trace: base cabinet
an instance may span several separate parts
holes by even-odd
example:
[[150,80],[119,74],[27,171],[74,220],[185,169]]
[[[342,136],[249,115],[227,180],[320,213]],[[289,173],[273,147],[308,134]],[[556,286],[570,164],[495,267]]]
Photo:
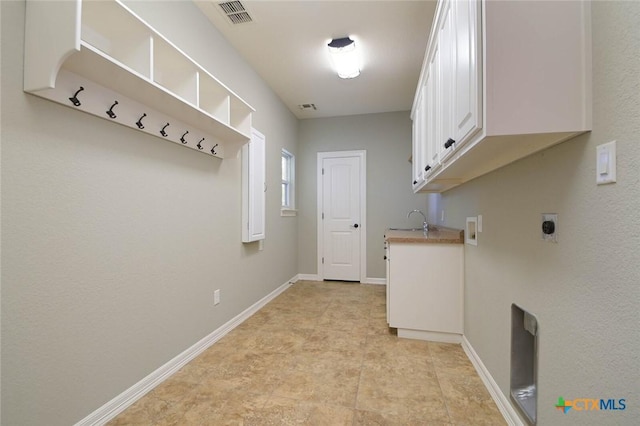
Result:
[[431,244],[397,243],[387,243],[388,322],[390,326],[398,329],[398,336],[403,337],[448,342],[460,342],[463,331],[464,246],[460,244]]

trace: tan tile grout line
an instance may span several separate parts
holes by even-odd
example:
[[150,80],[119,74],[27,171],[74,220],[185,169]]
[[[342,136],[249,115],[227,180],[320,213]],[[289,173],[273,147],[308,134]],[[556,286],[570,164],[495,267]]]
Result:
[[369,339],[369,335],[365,335],[365,339],[364,344],[362,350],[359,376],[358,379],[358,384],[356,390],[354,402],[353,413],[352,425],[356,425],[358,405],[358,400],[362,378],[363,370],[365,359],[366,350]]
[[[358,402],[362,392],[364,366],[368,347],[376,337],[384,335],[381,329],[362,328],[354,326],[353,330],[349,329],[354,336],[360,336],[364,341],[359,352],[361,357],[357,384],[352,406],[344,406],[340,404],[318,401],[307,401],[330,406],[347,408],[353,412],[352,425],[357,424]],[[301,354],[305,353],[303,347],[317,330],[323,329],[321,322],[324,315],[343,298],[351,299],[351,295],[348,291],[335,293],[320,303],[325,306],[308,322],[308,331],[302,340],[302,345],[296,350]],[[286,377],[291,375],[296,369],[296,359],[294,354],[285,369],[285,374],[279,376],[262,396],[264,396],[264,401],[255,407],[259,410],[265,409],[268,402],[273,399],[279,385],[286,382]],[[453,419],[450,407],[450,403],[444,394],[444,390],[442,386],[442,374],[445,372],[436,366],[438,357],[434,356],[433,345],[429,341],[428,346],[428,360],[432,366],[439,389],[442,401],[445,406],[449,422],[453,424]],[[363,311],[367,318],[361,317],[370,327],[372,323],[372,316],[379,308],[374,306],[380,302],[380,298],[384,296],[367,290],[364,297],[357,295],[367,305],[363,305]],[[187,392],[178,400],[166,401],[162,398],[156,398],[172,406],[194,393],[204,385],[205,379],[201,377],[196,385]],[[260,327],[270,322],[279,330],[287,330],[289,322],[279,323],[272,318],[268,318],[264,323],[254,324],[253,333],[260,333]],[[147,412],[156,422],[168,417],[171,410],[167,410],[164,414]],[[339,333],[347,330],[335,329],[335,323],[329,329]],[[292,352],[277,352],[279,356],[290,356]],[[300,307],[304,308],[307,295],[303,295]],[[316,293],[311,292],[308,296],[324,295],[324,292]],[[361,410],[381,414],[377,410]],[[308,370],[310,366],[306,365],[301,368]],[[297,315],[305,315],[298,310]],[[304,399],[300,400],[292,398],[296,401],[305,401]],[[271,302],[261,309],[267,308]],[[321,305],[318,303],[313,306]]]
[[447,414],[449,418],[450,423],[454,425],[453,417],[449,407],[448,398],[445,397],[440,378],[440,376],[438,373],[439,368],[436,368],[436,363],[435,363],[431,348],[431,343],[429,343],[429,354],[433,368],[436,379],[438,383],[438,387],[440,391],[441,397],[447,411]]

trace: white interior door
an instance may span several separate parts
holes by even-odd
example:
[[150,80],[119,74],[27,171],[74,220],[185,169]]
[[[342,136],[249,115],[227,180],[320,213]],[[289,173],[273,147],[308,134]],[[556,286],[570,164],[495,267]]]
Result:
[[320,232],[320,258],[321,275],[322,279],[353,281],[362,281],[364,267],[363,256],[366,246],[363,242],[365,234],[364,207],[364,152],[358,152],[353,155],[342,153],[325,153],[323,158],[319,157],[320,175],[320,218],[321,223]]

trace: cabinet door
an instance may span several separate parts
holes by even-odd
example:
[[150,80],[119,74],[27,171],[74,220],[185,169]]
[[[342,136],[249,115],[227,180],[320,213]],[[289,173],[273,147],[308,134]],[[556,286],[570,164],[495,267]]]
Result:
[[429,113],[428,96],[426,88],[423,83],[419,88],[421,95],[420,99],[421,117],[420,139],[421,151],[420,165],[419,166],[421,175],[425,181],[428,169],[427,167],[431,161],[430,151],[428,139],[428,117]]
[[422,98],[419,93],[419,98],[415,109],[413,118],[412,141],[412,184],[415,191],[424,182],[423,164],[424,152],[426,147],[424,145],[424,112]]
[[388,247],[389,265],[389,323],[391,327],[405,329],[449,333],[463,333],[463,273],[464,267],[463,244],[430,244],[390,243]]
[[480,18],[479,9],[480,5],[478,0],[459,0],[454,3],[453,11],[455,30],[455,49],[454,62],[455,76],[455,101],[454,112],[455,134],[454,139],[459,146],[467,141],[476,131],[482,127],[482,91],[480,43]]
[[390,273],[390,265],[389,267],[390,259],[389,245],[385,240],[384,247],[385,254],[384,258],[386,266],[386,320],[388,324],[390,321],[390,278],[391,280]]
[[440,99],[439,92],[439,69],[440,55],[439,46],[436,45],[428,65],[428,71],[425,83],[425,92],[427,108],[427,122],[426,120],[428,152],[430,156],[429,163],[434,170],[440,165],[439,155],[440,151],[440,146],[439,141],[440,137],[439,126]]
[[412,168],[413,172],[412,177],[414,190],[418,189],[424,181],[427,170],[427,166],[430,162],[428,139],[428,125],[427,123],[429,111],[429,107],[426,100],[428,95],[424,86],[418,88],[418,95],[413,118],[413,127],[412,144],[413,150],[412,152],[413,164]]
[[446,142],[454,139],[453,113],[455,100],[455,82],[454,63],[453,59],[456,53],[453,13],[454,2],[450,1],[446,1],[442,3],[441,16],[438,30],[439,70],[439,88],[440,92],[439,107],[439,117],[438,121],[440,126],[439,136],[437,141],[440,154],[440,162],[445,161],[453,150],[453,146]]
[[242,242],[249,242],[261,240],[265,238],[266,192],[266,144],[264,135],[252,128],[251,141],[242,147],[242,191],[243,195],[242,204]]

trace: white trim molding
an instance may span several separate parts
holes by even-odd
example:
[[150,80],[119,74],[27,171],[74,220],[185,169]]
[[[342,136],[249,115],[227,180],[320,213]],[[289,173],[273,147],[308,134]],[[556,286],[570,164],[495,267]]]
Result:
[[368,277],[363,281],[360,283],[365,284],[382,285],[386,285],[386,278],[370,278]]
[[281,211],[281,217],[293,217],[297,216],[298,209],[288,209],[282,208]]
[[440,332],[417,330],[407,329],[401,328],[397,328],[397,336],[401,338],[405,338],[412,339],[429,341],[434,342],[451,343],[460,344],[462,340],[462,335],[457,333]]
[[296,277],[296,281],[300,280],[309,281],[322,281],[322,280],[318,274],[298,274]]
[[475,368],[491,396],[507,423],[511,426],[524,426],[524,424],[507,398],[502,392],[497,384],[465,336],[462,336],[462,347]]
[[231,331],[288,288],[298,280],[297,276],[286,282],[217,329],[160,367],[131,387],[78,422],[74,426],[85,426],[104,425],[171,376],[181,368]]
[[[294,282],[299,280],[310,281],[323,281],[318,274],[297,274]],[[386,278],[365,278],[361,283],[363,284],[382,285],[386,285]]]

